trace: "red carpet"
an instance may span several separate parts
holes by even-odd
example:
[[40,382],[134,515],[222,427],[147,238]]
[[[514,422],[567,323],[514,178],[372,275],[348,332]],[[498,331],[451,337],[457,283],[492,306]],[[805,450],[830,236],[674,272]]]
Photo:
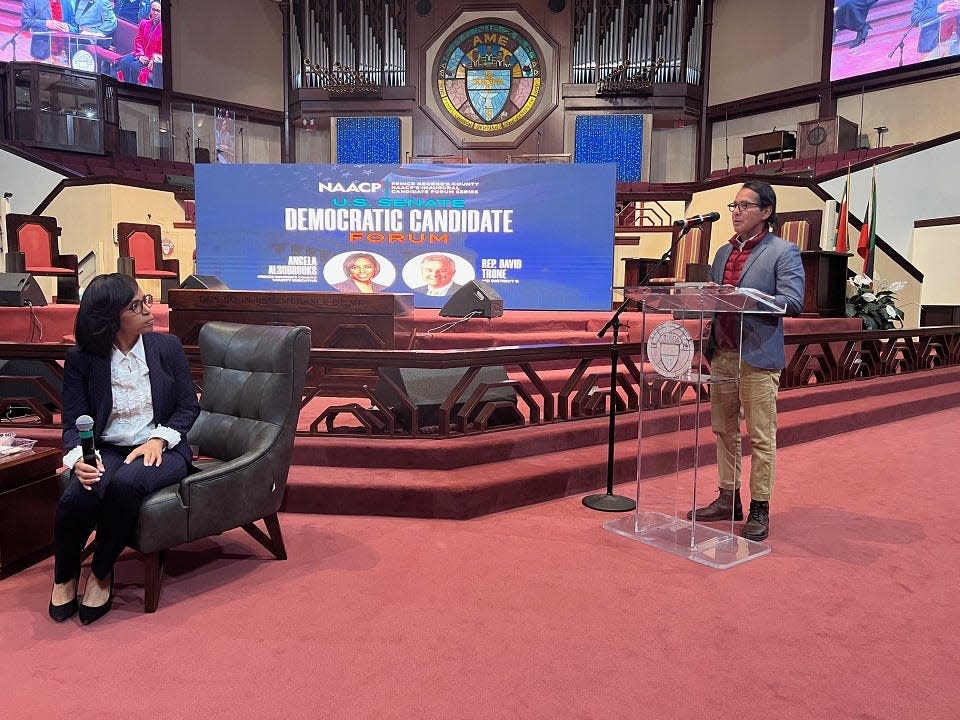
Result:
[[142,615],[142,568],[134,559],[119,564],[116,609],[96,626],[56,625],[46,617],[51,571],[50,560],[0,583],[0,680],[4,717],[13,718],[532,718],[706,718],[955,719],[960,698],[955,672],[960,658],[955,590],[960,580],[960,549],[951,508],[960,507],[960,490],[951,470],[960,464],[960,410],[954,409],[787,448],[781,452],[772,518],[771,555],[728,571],[714,571],[601,530],[605,516],[586,509],[573,497],[467,521],[283,515],[290,561],[271,561],[240,531],[174,551],[158,614]]

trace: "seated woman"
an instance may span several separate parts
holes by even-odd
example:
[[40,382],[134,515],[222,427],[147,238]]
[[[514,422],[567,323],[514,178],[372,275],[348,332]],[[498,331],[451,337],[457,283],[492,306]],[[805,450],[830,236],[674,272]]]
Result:
[[159,86],[161,78],[154,78],[153,74],[155,63],[162,62],[163,52],[163,32],[161,18],[161,4],[156,1],[150,3],[149,15],[139,23],[132,52],[122,57],[118,63],[117,79],[130,83],[137,83],[144,86],[152,85]]
[[372,280],[380,273],[381,268],[379,263],[372,255],[360,253],[348,255],[343,264],[343,269],[347,279],[342,282],[333,285],[334,289],[343,293],[380,293],[387,287],[376,283]]
[[[158,489],[177,483],[191,471],[192,452],[185,438],[200,412],[185,352],[176,336],[153,333],[152,296],[143,294],[135,280],[121,273],[95,277],[84,292],[77,315],[75,331],[77,344],[67,352],[64,368],[62,422],[65,466],[72,469],[70,480],[57,508],[54,533],[55,573],[49,615],[60,623],[78,611],[78,590],[82,550],[91,532],[96,529],[96,546],[79,613],[81,623],[88,624],[105,615],[111,607],[114,565],[135,526],[143,498]],[[99,458],[95,465],[85,461],[76,422],[82,414],[94,418],[94,441]]]

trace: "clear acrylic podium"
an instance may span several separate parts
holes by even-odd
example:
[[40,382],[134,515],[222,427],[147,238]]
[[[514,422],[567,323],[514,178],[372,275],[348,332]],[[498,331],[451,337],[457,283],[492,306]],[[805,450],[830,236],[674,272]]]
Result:
[[701,337],[705,343],[709,321],[723,322],[726,330],[741,338],[736,347],[742,347],[743,317],[753,314],[783,315],[786,307],[777,304],[775,298],[751,289],[711,285],[678,285],[667,287],[641,287],[628,289],[625,294],[642,309],[643,335],[646,340],[643,361],[644,385],[670,389],[681,400],[686,389],[694,389],[695,409],[692,431],[694,436],[692,466],[687,474],[693,480],[682,480],[681,435],[683,404],[678,402],[676,467],[672,475],[658,478],[656,493],[650,489],[651,480],[643,481],[643,453],[645,444],[644,429],[644,402],[640,408],[635,512],[604,523],[603,527],[612,532],[709,566],[725,569],[771,552],[766,544],[745,539],[734,533],[734,518],[710,526],[686,517],[688,510],[698,506],[698,478],[701,436],[700,428],[701,402],[705,388],[725,383],[738,383],[740,378],[711,376],[702,372]]

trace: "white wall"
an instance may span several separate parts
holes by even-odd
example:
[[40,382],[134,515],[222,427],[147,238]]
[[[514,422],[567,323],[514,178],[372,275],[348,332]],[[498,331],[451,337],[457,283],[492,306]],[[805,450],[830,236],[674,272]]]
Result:
[[219,100],[275,110],[282,110],[283,98],[281,13],[276,2],[268,0],[171,0],[173,87],[175,91]]
[[66,176],[25,160],[14,154],[0,148],[0,194],[7,192],[14,193],[10,200],[10,212],[24,214],[33,214],[36,208],[43,200]]
[[937,305],[949,305],[960,304],[960,286],[957,262],[944,262],[944,258],[960,258],[960,227],[955,225],[919,228],[914,231],[912,263],[925,275],[921,294],[922,304]]
[[820,0],[715,0],[714,5],[711,63],[707,104],[714,105],[820,81],[823,37],[824,3]]
[[651,133],[652,140],[647,161],[650,173],[644,178],[651,182],[658,183],[690,182],[696,179],[696,147],[698,128],[695,124],[680,128],[666,129],[656,129]]
[[[871,146],[876,146],[877,138],[875,127],[884,126],[888,128],[883,137],[884,146],[927,140],[947,135],[960,129],[960,93],[960,78],[951,77],[910,85],[906,85],[864,94],[862,100],[863,119],[861,132],[869,134]],[[839,115],[859,124],[861,113],[861,95],[839,98],[837,104]]]

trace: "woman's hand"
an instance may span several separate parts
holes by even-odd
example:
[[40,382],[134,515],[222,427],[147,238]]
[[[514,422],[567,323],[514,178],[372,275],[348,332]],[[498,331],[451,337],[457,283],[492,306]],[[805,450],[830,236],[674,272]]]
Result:
[[162,455],[166,446],[166,442],[160,438],[152,438],[136,448],[128,455],[124,461],[125,464],[129,464],[134,461],[137,457],[143,457],[144,466],[159,466],[162,461]]
[[99,482],[103,469],[102,463],[98,460],[96,467],[87,464],[81,459],[76,462],[73,469],[79,481],[85,490],[92,491],[92,486]]

